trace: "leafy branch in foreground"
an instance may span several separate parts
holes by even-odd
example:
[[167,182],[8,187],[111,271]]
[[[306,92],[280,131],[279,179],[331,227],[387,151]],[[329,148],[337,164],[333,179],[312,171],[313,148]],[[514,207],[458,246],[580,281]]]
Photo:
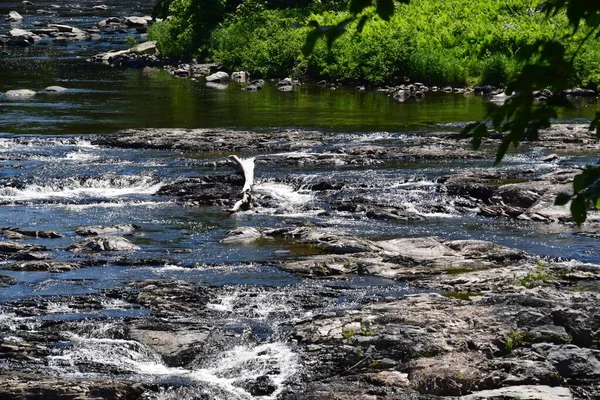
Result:
[[[313,51],[317,40],[324,37],[327,41],[328,46],[332,45],[338,37],[344,33],[349,23],[358,19],[357,31],[361,32],[368,20],[377,15],[383,20],[388,21],[394,13],[395,7],[395,0],[351,0],[349,6],[352,17],[345,19],[337,24],[328,26],[320,26],[318,22],[313,20],[309,22],[308,26],[313,28],[308,34],[306,38],[305,44],[302,49],[303,54],[308,57]],[[409,4],[411,0],[397,0],[401,3]]]
[[[558,109],[566,109],[575,107],[566,95],[575,77],[575,62],[586,41],[600,39],[600,2],[585,0],[546,0],[541,2],[538,9],[549,18],[565,11],[570,24],[573,29],[571,33],[561,38],[540,40],[523,48],[517,55],[523,63],[521,70],[506,84],[505,93],[509,98],[501,105],[490,104],[484,121],[468,124],[461,132],[462,137],[472,136],[471,145],[477,150],[488,133],[488,123],[503,137],[496,153],[495,164],[500,163],[512,144],[516,149],[521,141],[539,140],[539,133],[541,129],[549,128],[557,115]],[[361,32],[367,22],[376,15],[387,21],[394,14],[395,0],[351,0],[349,6],[352,16],[333,26],[321,26],[315,21],[310,21],[309,26],[313,28],[308,34],[302,51],[306,57],[313,52],[317,40],[325,38],[329,46],[344,32],[349,23],[358,19],[357,30]],[[578,224],[585,222],[588,208],[593,207],[600,210],[600,163],[586,168],[575,177],[573,183],[573,194],[560,194],[555,201],[555,205],[565,205],[571,202],[570,209],[574,221]],[[600,113],[598,113],[588,129],[596,131],[596,137],[600,140]],[[565,43],[580,40],[575,51],[568,55]],[[576,34],[581,30],[587,31],[581,40]],[[545,101],[538,101],[539,93],[544,93]],[[402,3],[409,4],[411,0],[398,0]]]
[[[505,92],[509,97],[505,103],[500,106],[490,104],[486,118],[491,121],[493,129],[504,135],[496,155],[495,163],[498,164],[503,158],[512,143],[516,148],[521,141],[532,140],[539,140],[539,131],[551,126],[552,120],[557,118],[557,110],[561,108],[566,109],[575,107],[568,98],[566,92],[575,73],[574,63],[584,43],[592,38],[596,39],[600,38],[600,4],[583,0],[549,0],[541,4],[541,8],[548,16],[555,15],[565,8],[573,32],[566,37],[556,40],[539,41],[520,52],[525,63],[520,72],[507,84]],[[590,206],[600,210],[600,164],[589,166],[573,178],[573,194],[560,194],[555,200],[555,205],[565,205],[571,202],[570,207],[571,214],[577,225],[585,222]],[[488,133],[488,127],[485,121],[468,124],[460,133],[464,137],[472,135],[471,145],[476,149],[480,147],[482,140]],[[562,42],[574,39],[574,35],[580,28],[588,31],[573,54],[568,55]],[[596,131],[596,137],[600,140],[600,112],[589,126],[590,131]],[[536,94],[547,89],[552,93],[545,102],[536,102]]]

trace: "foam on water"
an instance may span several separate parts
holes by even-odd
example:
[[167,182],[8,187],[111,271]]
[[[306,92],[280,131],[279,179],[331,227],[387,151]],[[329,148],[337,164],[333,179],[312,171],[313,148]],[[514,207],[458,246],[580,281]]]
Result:
[[[253,345],[239,345],[220,354],[202,368],[191,369],[168,367],[159,355],[149,347],[137,341],[121,339],[89,337],[68,333],[68,346],[62,346],[55,350],[57,354],[48,357],[48,364],[50,368],[61,374],[73,377],[100,378],[98,371],[115,370],[130,374],[130,378],[146,382],[161,381],[168,377],[181,379],[189,381],[191,387],[186,390],[212,394],[213,399],[242,400],[255,398],[243,387],[247,383],[266,376],[275,387],[274,392],[268,396],[259,397],[263,399],[275,399],[283,389],[285,382],[298,372],[298,357],[286,344],[278,342]],[[167,398],[158,395],[154,398]]]
[[266,208],[257,210],[257,211],[267,213],[296,212],[301,211],[308,205],[312,204],[314,198],[312,193],[295,190],[292,186],[281,183],[271,182],[263,182],[254,186],[254,190],[256,193],[268,196],[274,199],[277,205],[277,209]]
[[39,184],[35,183],[27,185],[21,189],[13,187],[6,187],[0,188],[0,200],[17,201],[62,199],[75,200],[82,199],[87,197],[114,198],[132,194],[155,194],[160,188],[163,183],[157,183],[154,178],[147,176],[111,176],[80,178],[70,178],[49,183],[43,184]]

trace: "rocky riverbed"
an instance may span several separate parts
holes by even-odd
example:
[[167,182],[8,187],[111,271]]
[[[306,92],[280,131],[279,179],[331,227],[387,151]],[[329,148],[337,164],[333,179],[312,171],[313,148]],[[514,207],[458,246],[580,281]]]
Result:
[[[583,226],[574,225],[567,207],[554,206],[555,195],[571,190],[573,177],[600,152],[597,141],[582,120],[593,116],[593,92],[572,91],[590,101],[542,134],[539,142],[525,142],[498,167],[491,167],[498,140],[493,134],[477,152],[457,134],[462,122],[481,117],[485,107],[464,88],[429,88],[417,83],[371,91],[361,86],[345,90],[322,81],[313,92],[291,80],[247,82],[247,74],[227,75],[219,65],[186,63],[165,65],[151,42],[129,49],[129,42],[145,40],[150,3],[111,0],[101,3],[4,2],[0,7],[12,20],[0,22],[2,49],[0,60],[0,207],[4,220],[0,232],[0,399],[382,399],[511,398],[559,400],[600,398],[600,347],[598,213],[592,210]],[[226,162],[229,154],[255,158],[254,210],[226,213],[239,198],[244,179]],[[494,96],[493,88],[479,88],[478,92]],[[463,103],[463,111],[447,104]]]
[[[592,239],[598,230],[595,212],[581,229],[571,223],[566,208],[552,206],[552,197],[568,188],[578,167],[561,165],[559,161],[579,152],[596,150],[592,137],[582,125],[559,125],[542,135],[549,139],[526,146],[543,161],[528,168],[455,173],[432,177],[423,201],[400,205],[373,181],[351,178],[300,180],[296,173],[283,173],[267,182],[309,192],[313,201],[293,208],[305,217],[285,218],[272,226],[241,226],[222,232],[219,242],[233,253],[254,246],[272,246],[273,251],[251,263],[205,263],[183,261],[177,257],[192,248],[149,253],[151,229],[122,220],[120,224],[79,226],[60,231],[11,226],[3,227],[1,290],[8,294],[0,307],[2,398],[226,399],[385,399],[488,398],[591,399],[600,396],[598,381],[600,374],[599,266],[576,258],[543,256],[486,240],[437,236],[388,234],[370,238],[356,236],[339,221],[382,221],[387,224],[413,224],[436,219],[439,213],[476,216],[482,220],[512,219],[529,224],[529,229]],[[89,145],[107,152],[125,149],[211,154],[235,153],[256,156],[256,179],[273,170],[300,171],[304,168],[367,168],[404,163],[489,159],[496,143],[492,138],[481,153],[469,150],[469,143],[450,131],[380,139],[376,143],[340,142],[340,135],[320,131],[144,130],[84,138]],[[222,158],[187,160],[196,168],[209,168],[211,173],[172,179],[154,194],[191,209],[231,207],[244,181]],[[81,278],[114,269],[126,269],[131,276],[119,283],[67,295],[55,294],[21,296],[25,274],[45,274],[43,293],[50,281],[87,285]],[[199,272],[228,275],[233,267],[235,274],[285,274],[296,277],[293,284],[247,285],[242,278],[224,285],[184,277]],[[257,184],[254,210],[236,215],[242,220],[274,210],[285,215],[281,197]],[[139,280],[149,270],[161,273]],[[180,278],[169,275],[167,271],[178,271]]]

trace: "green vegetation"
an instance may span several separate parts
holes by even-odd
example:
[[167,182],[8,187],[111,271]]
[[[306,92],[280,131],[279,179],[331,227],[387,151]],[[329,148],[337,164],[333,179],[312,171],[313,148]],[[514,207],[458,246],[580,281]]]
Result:
[[529,343],[529,341],[526,334],[521,332],[516,331],[510,333],[505,336],[505,347],[506,351],[510,352],[517,347],[521,347]]
[[552,273],[548,268],[537,265],[535,272],[527,272],[526,275],[518,280],[519,284],[527,288],[532,288],[536,287],[541,286],[549,282],[555,281],[559,278]]
[[[155,7],[155,15],[163,17],[170,15],[171,19],[152,25],[149,37],[158,40],[162,54],[171,57],[203,56],[236,70],[246,69],[261,77],[308,76],[312,78],[381,84],[400,83],[406,79],[439,85],[488,84],[498,85],[506,82],[523,64],[515,57],[536,41],[562,37],[570,32],[567,16],[562,13],[548,17],[538,9],[539,0],[512,0],[486,1],[450,0],[443,2],[428,0],[412,0],[409,5],[397,3],[381,14],[387,21],[374,14],[375,7],[359,8],[350,0],[326,1],[311,0],[295,1],[221,0],[217,1],[159,0]],[[600,48],[586,44],[583,58],[578,59],[576,83],[596,85],[600,82]],[[317,26],[319,34],[311,36],[310,26]],[[357,18],[352,19],[354,14],[348,10],[358,11]],[[311,42],[307,52],[307,36]]]

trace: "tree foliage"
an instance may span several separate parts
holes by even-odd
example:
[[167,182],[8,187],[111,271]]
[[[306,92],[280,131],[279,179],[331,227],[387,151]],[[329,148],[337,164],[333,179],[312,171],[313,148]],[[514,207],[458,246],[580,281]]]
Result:
[[[488,134],[489,125],[503,136],[496,154],[495,163],[500,163],[511,145],[517,147],[521,141],[538,140],[540,130],[551,126],[552,120],[557,118],[557,109],[574,107],[566,93],[574,79],[577,60],[586,42],[600,38],[600,2],[585,0],[543,0],[538,7],[550,18],[565,10],[572,31],[564,37],[540,40],[526,46],[517,56],[522,62],[522,68],[507,83],[505,92],[509,97],[503,105],[489,104],[486,120],[468,124],[461,132],[463,137],[471,136],[472,146],[477,149]],[[330,45],[343,33],[350,22],[358,19],[358,31],[362,30],[367,22],[376,14],[383,19],[388,20],[394,12],[394,0],[351,0],[349,6],[352,16],[333,26],[321,26],[313,21],[310,25],[313,29],[307,36],[303,50],[305,55],[311,54],[318,39],[324,37]],[[588,166],[573,179],[573,194],[560,194],[555,201],[556,206],[570,203],[571,216],[578,225],[586,220],[589,207],[600,209],[600,164]],[[590,125],[590,130],[595,130],[597,138],[600,139],[600,111]],[[537,91],[550,90],[551,94],[545,102],[537,102],[535,96]],[[566,43],[579,40],[574,52],[568,55]],[[399,1],[408,4],[410,0]],[[585,32],[582,36],[577,33],[581,31]]]
[[[496,155],[496,164],[501,161],[511,145],[515,147],[522,141],[539,140],[539,131],[550,126],[559,108],[572,108],[573,106],[566,93],[575,72],[575,63],[585,43],[590,40],[600,38],[600,3],[583,0],[547,0],[540,5],[542,11],[551,16],[565,10],[573,31],[566,36],[555,40],[539,41],[531,45],[524,54],[525,64],[521,70],[507,85],[505,93],[511,97],[501,106],[490,105],[487,116],[493,128],[504,135]],[[555,205],[567,205],[570,201],[570,210],[574,221],[578,224],[585,222],[590,206],[600,210],[600,165],[587,167],[573,179],[573,194],[560,194],[555,201]],[[488,132],[487,120],[466,125],[462,132],[463,136],[472,135],[472,146],[477,149]],[[568,55],[565,49],[565,43],[574,40],[579,30],[585,31],[574,53]],[[537,103],[534,97],[535,91],[549,89],[552,93],[545,103]],[[600,140],[600,112],[590,124],[590,130],[596,131],[596,137]]]

